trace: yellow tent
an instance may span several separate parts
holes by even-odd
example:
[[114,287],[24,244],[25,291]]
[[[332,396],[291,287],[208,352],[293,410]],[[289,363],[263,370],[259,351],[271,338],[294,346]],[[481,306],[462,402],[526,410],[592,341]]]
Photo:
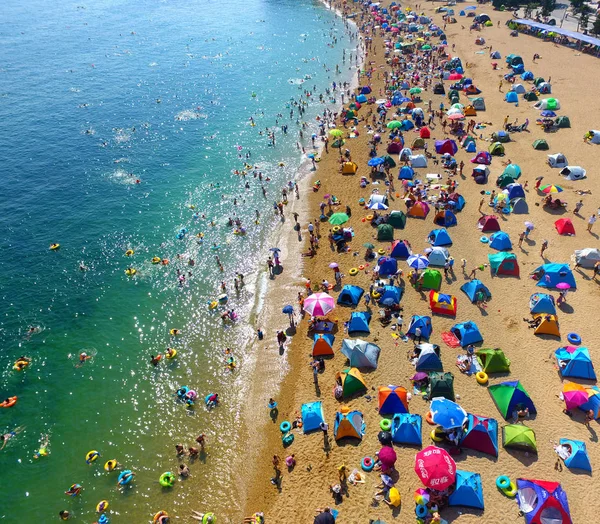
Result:
[[475,116],[478,114],[473,106],[474,105],[469,105],[465,107],[464,112],[463,114],[466,116]]
[[357,171],[358,167],[356,163],[352,162],[345,162],[342,167],[342,174],[355,174]]
[[559,327],[557,318],[555,315],[545,314],[534,314],[533,317],[534,319],[541,318],[541,323],[535,328],[534,333],[537,334],[544,334],[556,336],[560,337]]

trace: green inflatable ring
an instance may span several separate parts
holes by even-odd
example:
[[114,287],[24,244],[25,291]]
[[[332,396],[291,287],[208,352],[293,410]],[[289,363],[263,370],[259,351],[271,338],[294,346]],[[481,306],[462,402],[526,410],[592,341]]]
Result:
[[392,423],[393,422],[389,419],[383,419],[382,421],[381,419],[380,426],[381,430],[386,431],[390,431]]

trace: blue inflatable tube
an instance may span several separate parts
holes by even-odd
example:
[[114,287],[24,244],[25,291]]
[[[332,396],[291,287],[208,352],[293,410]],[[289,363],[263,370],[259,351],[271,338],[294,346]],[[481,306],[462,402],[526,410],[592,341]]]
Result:
[[283,421],[280,426],[280,430],[282,433],[286,433],[290,431],[291,429],[291,425],[289,421]]
[[130,483],[133,478],[132,471],[130,470],[123,470],[125,471],[121,472],[118,478],[118,484],[121,485],[125,485],[129,483]]
[[581,344],[582,340],[580,336],[576,333],[572,332],[567,335],[567,340],[572,344],[577,345]]

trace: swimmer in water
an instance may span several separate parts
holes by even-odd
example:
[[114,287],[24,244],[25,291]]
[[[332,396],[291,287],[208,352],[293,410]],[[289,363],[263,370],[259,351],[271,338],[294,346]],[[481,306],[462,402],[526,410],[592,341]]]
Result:
[[33,458],[36,459],[47,456],[49,453],[48,449],[49,441],[49,435],[42,435],[40,441],[40,448],[34,453]]
[[171,349],[170,347],[166,349],[166,352],[165,352],[168,358],[172,358],[176,355],[176,351],[172,348]]
[[157,366],[160,362],[162,358],[161,355],[156,355],[158,356],[151,355],[151,363],[153,366]]
[[78,484],[74,484],[70,486],[69,490],[65,491],[65,494],[72,496],[77,496],[81,493],[82,487]]
[[86,352],[82,352],[79,356],[79,362],[77,365],[77,367],[79,367],[83,366],[86,362],[87,361],[92,359],[94,357],[90,355],[89,356]]
[[87,271],[88,269],[88,268],[83,261],[81,261],[79,267],[80,271]]
[[61,520],[65,521],[70,519],[70,512],[67,510],[61,510],[59,513],[59,518],[60,516]]
[[18,434],[22,432],[25,426],[21,426],[16,428],[13,431],[0,435],[0,442],[2,442],[2,446],[0,447],[0,451],[3,450],[6,445],[10,439],[14,437]]

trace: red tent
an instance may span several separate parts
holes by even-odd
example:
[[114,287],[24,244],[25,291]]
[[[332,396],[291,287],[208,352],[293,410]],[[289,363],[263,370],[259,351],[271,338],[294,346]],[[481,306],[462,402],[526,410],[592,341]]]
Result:
[[427,127],[422,127],[419,132],[420,138],[426,139],[430,138],[431,134],[431,132],[429,128]]
[[570,218],[561,218],[555,222],[555,226],[557,230],[560,235],[575,235],[575,229],[572,222]]
[[479,229],[483,232],[493,232],[501,230],[497,217],[493,215],[489,215],[479,218],[478,225]]

